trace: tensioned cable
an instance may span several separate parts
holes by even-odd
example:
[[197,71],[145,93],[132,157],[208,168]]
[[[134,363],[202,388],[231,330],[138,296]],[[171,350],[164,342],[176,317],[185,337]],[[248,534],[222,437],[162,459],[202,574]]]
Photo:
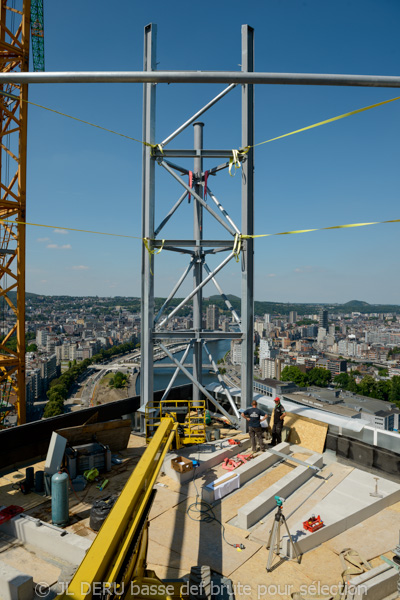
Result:
[[4,219],[0,219],[0,223],[7,223],[13,225],[27,225],[32,226],[49,228],[56,229],[60,229],[68,231],[72,231],[86,233],[111,236],[118,237],[143,240],[142,236],[135,236],[120,234],[106,232],[102,232],[90,230],[86,230],[73,228],[66,228],[68,227],[50,225],[34,223],[19,221],[13,221]]
[[[394,219],[388,220],[374,222],[356,223],[325,227],[299,230],[287,231],[274,233],[258,234],[250,235],[242,234],[235,236],[235,244],[237,247],[237,238],[246,239],[252,238],[267,237],[286,235],[291,235],[305,233],[328,230],[341,229],[360,227],[382,224],[396,223],[400,223],[400,219]],[[149,241],[161,241],[164,246],[166,240],[155,239],[151,240],[138,236],[133,236],[113,233],[79,229],[60,226],[42,224],[2,219],[0,219],[0,223],[7,223],[13,225],[25,225],[41,227],[93,234],[127,238],[142,240],[147,248],[149,245]],[[162,251],[162,247],[158,250],[151,251],[152,254]]]
[[[336,116],[299,129],[255,144],[241,149],[238,151],[234,151],[242,155],[247,153],[249,149],[302,132],[346,118],[389,103],[400,99],[400,97],[396,97],[391,99],[377,103]],[[160,147],[160,144],[151,144],[147,142],[98,125],[90,122],[39,104],[23,99],[24,102],[43,109],[88,125],[142,144],[149,147],[154,148]],[[19,101],[20,97],[10,94],[6,92],[0,91],[0,95],[6,96]]]
[[[43,109],[51,112],[71,119],[81,123],[86,124],[99,129],[125,138],[142,144],[149,147],[153,147],[156,145],[151,144],[127,135],[101,126],[93,123],[73,116],[30,101],[22,99],[26,103]],[[2,95],[18,101],[20,100],[20,97],[0,90],[0,95]]]

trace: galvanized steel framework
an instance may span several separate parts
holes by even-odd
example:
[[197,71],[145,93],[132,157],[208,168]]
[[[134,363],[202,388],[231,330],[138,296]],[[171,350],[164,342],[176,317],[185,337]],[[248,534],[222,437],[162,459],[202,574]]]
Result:
[[[238,227],[209,188],[208,176],[228,167],[232,154],[232,150],[218,150],[208,151],[203,148],[203,124],[196,120],[234,88],[235,84],[229,86],[155,148],[155,84],[145,82],[143,108],[143,139],[148,145],[143,148],[142,237],[147,240],[147,247],[143,247],[142,258],[142,332],[141,399],[142,407],[153,400],[153,353],[156,342],[176,365],[176,370],[164,394],[165,399],[179,370],[193,383],[193,400],[200,400],[203,394],[226,416],[234,422],[240,422],[240,415],[228,388],[220,375],[215,361],[207,345],[207,341],[221,338],[236,339],[242,343],[242,407],[246,406],[252,396],[253,382],[253,275],[254,267],[252,239],[241,240],[241,233],[252,235],[254,226],[253,149],[251,148],[242,162],[242,226]],[[154,315],[154,266],[151,256],[161,247],[166,251],[180,252],[188,256],[189,264],[175,285],[158,314]],[[203,288],[210,280],[214,283],[240,328],[240,332],[205,331],[203,327]],[[183,188],[183,193],[157,228],[155,225],[155,162],[166,170]],[[216,274],[242,250],[242,311],[239,319],[216,279]],[[193,239],[160,241],[157,237],[188,195],[193,197],[194,216]],[[230,412],[224,409],[202,385],[202,354],[203,348],[209,357],[210,365],[224,388]],[[242,147],[252,146],[254,125],[253,102],[253,85],[245,84],[242,89]],[[145,30],[144,55],[144,73],[156,71],[156,25],[148,25]],[[252,72],[254,63],[254,33],[252,27],[242,26],[242,72]],[[191,330],[179,331],[167,330],[166,325],[178,313],[179,309],[193,301],[193,326]],[[203,223],[203,210],[207,210],[229,234],[229,239],[211,240],[206,239]],[[166,148],[167,144],[187,128],[192,123],[194,127],[194,150],[170,150]],[[179,305],[165,315],[166,310],[191,270],[193,275],[193,290]],[[189,340],[181,361],[176,360],[164,344],[164,340],[178,340],[184,338]],[[229,255],[212,271],[207,264],[207,255],[225,252]],[[173,157],[194,157],[193,171],[169,161]],[[203,172],[203,158],[229,159],[225,163]],[[193,374],[188,371],[184,364],[191,347],[193,351]],[[188,184],[182,179],[182,175],[191,177]]]
[[[14,217],[16,221],[25,221],[26,195],[26,158],[27,84],[52,83],[144,83],[144,108],[143,139],[154,144],[155,105],[154,83],[228,83],[229,87],[164,141],[164,146],[237,84],[242,85],[242,147],[252,144],[253,129],[252,122],[253,84],[313,85],[400,88],[400,76],[253,72],[253,30],[247,26],[242,26],[242,71],[155,71],[155,25],[145,28],[145,67],[143,72],[60,72],[28,73],[29,21],[30,0],[21,0],[22,10],[13,9],[7,0],[2,0],[0,19],[0,91],[3,98],[0,105],[2,119],[1,142],[1,195],[0,218]],[[0,345],[0,387],[11,380],[18,397],[18,410],[19,422],[25,422],[25,344],[24,335],[25,303],[25,225],[13,226],[2,223],[0,231],[0,296],[4,298],[15,317],[15,322],[6,335],[7,340],[16,332],[18,343],[16,353],[5,347],[5,339]],[[243,240],[242,245],[244,268],[242,282],[242,333],[238,336],[244,340],[244,355],[242,378],[242,406],[252,394],[252,365],[253,277],[253,240]],[[143,236],[149,239],[150,248],[160,248],[160,243],[152,241],[164,224],[154,231],[154,162],[160,159],[166,169],[171,169],[165,158],[174,156],[195,157],[196,151],[165,151],[161,157],[156,151],[153,157],[148,148],[143,150],[143,211],[142,226]],[[142,271],[145,276],[142,281],[143,339],[147,349],[144,359],[147,365],[143,373],[144,391],[148,399],[152,394],[152,362],[150,358],[154,341],[165,336],[154,329],[154,284],[149,262],[143,259]],[[251,150],[242,166],[242,233],[251,234],[253,229],[253,158]],[[168,240],[169,247],[176,251],[195,246],[199,257],[208,243],[212,249],[202,253],[232,250],[234,244],[223,241],[201,241]],[[4,156],[10,157],[16,165],[14,177],[4,179]],[[209,206],[197,192],[204,186],[204,173],[199,179],[197,191],[189,190],[197,202],[209,211]],[[204,341],[221,337],[221,333],[205,332],[200,336],[193,332],[191,342],[198,345],[201,337]],[[202,150],[199,156],[210,158],[221,156],[231,159],[233,151],[212,151]],[[225,265],[224,261],[213,273],[205,267],[208,274],[203,283],[212,280],[223,295],[215,278],[215,273]],[[10,30],[6,23],[7,10],[17,15],[17,22]],[[9,89],[19,96],[19,101],[7,103],[5,93]],[[17,307],[8,295],[13,288],[17,291]],[[19,138],[11,148],[6,140],[12,135]],[[186,332],[174,332],[177,338],[189,337]],[[192,378],[183,365],[184,356],[178,368]],[[182,201],[182,196],[166,218],[170,217]],[[175,294],[186,274],[177,283],[171,296]],[[4,283],[6,275],[12,279],[11,285]],[[234,338],[235,334],[224,333],[224,337]],[[175,359],[167,349],[167,355],[177,364]],[[202,386],[196,385],[203,392]]]

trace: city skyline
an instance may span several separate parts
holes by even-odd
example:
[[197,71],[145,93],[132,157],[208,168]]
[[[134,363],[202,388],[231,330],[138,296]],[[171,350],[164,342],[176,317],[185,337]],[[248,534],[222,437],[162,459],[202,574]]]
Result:
[[[45,37],[46,71],[142,70],[143,27],[149,22],[158,23],[158,69],[240,70],[240,24],[255,26],[256,71],[348,73],[396,75],[400,57],[396,28],[400,7],[388,2],[366,1],[360,13],[358,2],[338,1],[333,9],[313,0],[306,5],[292,2],[289,12],[283,3],[256,1],[233,12],[206,0],[202,9],[213,16],[205,28],[187,5],[177,1],[174,14],[163,4],[137,5],[126,1],[120,2],[118,36],[104,44],[106,3],[98,1],[96,10],[75,0],[65,6],[55,3],[45,5]],[[74,232],[65,228],[82,229],[141,238],[141,144],[30,106],[28,121],[28,171],[27,222],[56,226],[52,228],[27,227],[27,291],[56,295],[131,296],[140,294],[141,240]],[[255,231],[259,234],[396,219],[398,185],[395,130],[399,120],[400,102],[392,103],[255,149]],[[282,302],[344,302],[358,297],[370,303],[397,303],[400,284],[393,274],[397,272],[398,223],[359,228],[258,239],[255,245],[255,297]],[[398,92],[389,89],[298,86],[255,86],[256,139],[258,143],[347,112],[396,97]],[[142,85],[58,85],[42,84],[29,87],[29,100],[132,137],[141,138]],[[161,140],[225,87],[216,85],[172,85],[157,85],[157,140]],[[204,116],[204,147],[240,148],[240,89],[236,89]],[[240,223],[240,171],[232,178],[225,170],[210,182],[213,191],[234,219]],[[166,296],[184,268],[183,260],[164,251],[154,259],[157,296]],[[160,221],[181,193],[157,168],[156,192],[161,198],[156,219]],[[218,278],[226,294],[240,295],[241,276],[240,265],[231,263]],[[191,230],[193,205],[187,202],[163,236],[174,237],[185,228]],[[191,127],[171,147],[193,147]],[[206,217],[204,225],[210,238],[222,235]],[[191,289],[191,280],[181,290],[183,296]],[[215,289],[209,284],[203,294],[212,295]],[[71,44],[71,29],[77,43]]]

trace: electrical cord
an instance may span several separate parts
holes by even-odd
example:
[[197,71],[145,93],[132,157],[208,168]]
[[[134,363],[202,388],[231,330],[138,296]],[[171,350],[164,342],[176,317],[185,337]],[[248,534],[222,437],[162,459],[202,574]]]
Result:
[[[234,544],[228,541],[225,536],[225,526],[217,517],[212,506],[207,502],[201,499],[196,483],[195,478],[196,467],[194,467],[193,477],[193,481],[196,491],[196,498],[195,502],[189,505],[186,511],[187,516],[192,520],[207,523],[212,523],[214,521],[220,525],[222,529],[222,536],[225,543],[234,548],[245,549],[244,544]],[[198,516],[198,519],[191,515],[191,512]]]

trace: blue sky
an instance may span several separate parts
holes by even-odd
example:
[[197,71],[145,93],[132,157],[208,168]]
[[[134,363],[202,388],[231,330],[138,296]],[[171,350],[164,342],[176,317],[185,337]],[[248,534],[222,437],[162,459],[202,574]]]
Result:
[[[400,55],[398,40],[399,4],[396,0],[320,1],[262,0],[201,3],[121,0],[114,5],[102,0],[77,1],[44,0],[46,71],[143,70],[143,27],[150,22],[158,24],[158,68],[164,70],[240,70],[242,23],[255,27],[255,67],[257,71],[399,75]],[[29,106],[27,221],[55,225],[58,229],[27,227],[27,291],[55,295],[140,296],[141,241],[63,231],[64,227],[141,236],[141,145],[43,110]],[[398,141],[400,101],[315,129],[261,146],[255,150],[255,233],[267,233],[400,218],[398,207],[399,188]],[[399,304],[398,260],[400,223],[262,239],[255,242],[256,299],[287,302],[345,302],[352,299]],[[255,135],[256,143],[361,107],[399,96],[399,89],[258,85],[255,90]],[[136,138],[142,138],[142,84],[52,85],[30,85],[30,100]],[[164,138],[226,86],[222,85],[158,84],[156,140]],[[240,88],[236,89],[201,118],[205,122],[204,145],[209,148],[239,148],[241,144]],[[239,172],[233,179],[225,170],[208,183],[234,220],[240,224],[241,180]],[[166,296],[186,264],[185,259],[164,251],[155,258],[155,295]],[[157,223],[182,194],[179,186],[157,166]],[[193,204],[186,203],[162,234],[168,237],[188,237],[192,227]],[[233,262],[220,273],[219,281],[225,292],[240,295],[240,266]],[[205,217],[205,238],[226,238],[223,230]],[[193,147],[192,126],[169,147]],[[212,285],[208,285],[204,295],[216,293]],[[186,293],[192,284],[190,280],[181,290]],[[206,169],[217,163],[205,162]]]

